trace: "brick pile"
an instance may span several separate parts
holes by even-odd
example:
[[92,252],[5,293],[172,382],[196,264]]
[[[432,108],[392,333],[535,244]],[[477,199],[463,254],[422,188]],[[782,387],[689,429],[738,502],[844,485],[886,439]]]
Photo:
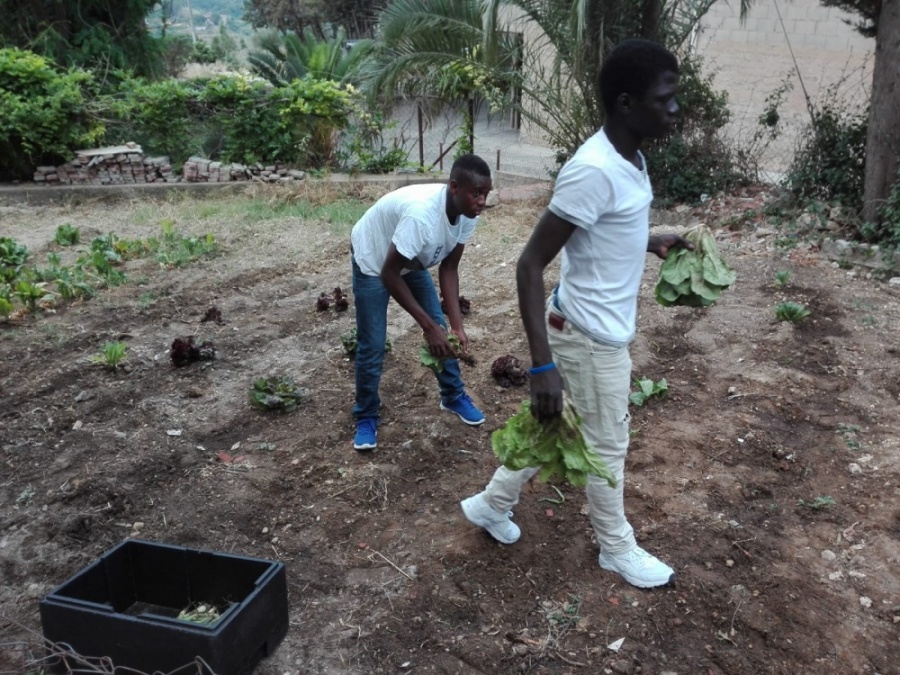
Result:
[[38,166],[34,174],[34,182],[45,185],[107,185],[143,183],[178,182],[179,178],[173,171],[168,157],[145,157],[139,145],[131,143],[125,145],[78,151],[74,160],[59,166]]
[[229,163],[224,163],[200,157],[192,156],[185,163],[183,169],[183,180],[190,182],[229,182],[233,181],[286,182],[304,179],[306,174],[302,171],[290,169],[282,163],[270,164],[255,163],[251,164]]
[[304,180],[305,172],[289,168],[282,163],[270,164],[256,163],[252,164],[224,163],[192,155],[185,163],[181,177],[174,173],[168,157],[145,157],[140,146],[134,143],[128,143],[124,145],[77,151],[75,159],[61,166],[38,166],[34,173],[34,182],[43,185],[107,185],[149,183],[208,182],[254,181],[272,183]]

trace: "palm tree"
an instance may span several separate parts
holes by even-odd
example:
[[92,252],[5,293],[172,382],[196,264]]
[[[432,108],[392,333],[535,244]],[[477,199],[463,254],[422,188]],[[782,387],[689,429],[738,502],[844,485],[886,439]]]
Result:
[[483,23],[484,15],[480,0],[394,0],[381,12],[372,56],[360,71],[361,84],[370,99],[379,101],[383,107],[389,107],[400,98],[417,99],[428,113],[448,104],[467,103],[466,133],[471,139],[476,95],[488,100],[495,109],[504,105],[504,93],[517,79],[510,66],[514,45],[505,34],[486,35]]
[[[517,86],[522,92],[521,101],[506,101],[546,134],[548,141],[555,147],[570,151],[602,125],[603,113],[597,76],[604,56],[612,46],[625,37],[644,37],[665,42],[671,49],[680,47],[715,0],[509,0],[393,0],[381,14],[374,56],[361,72],[365,88],[373,95],[414,97],[444,103],[461,95],[478,93],[492,100],[492,105],[500,105],[503,92]],[[519,44],[513,31],[526,29],[536,38]],[[509,67],[513,54],[520,67],[516,72]],[[509,21],[510,13],[519,17]]]
[[372,47],[371,40],[357,40],[349,47],[342,30],[334,38],[324,41],[319,39],[310,27],[301,34],[284,34],[274,31],[262,33],[258,39],[259,50],[251,52],[248,57],[249,64],[255,72],[277,86],[306,77],[344,82],[352,82],[361,63],[365,61]]

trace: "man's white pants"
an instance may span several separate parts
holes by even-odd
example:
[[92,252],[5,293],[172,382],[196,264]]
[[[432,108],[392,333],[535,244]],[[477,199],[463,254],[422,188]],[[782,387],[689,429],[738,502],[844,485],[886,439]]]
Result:
[[[591,475],[586,490],[590,521],[602,551],[612,554],[627,553],[636,546],[633,530],[624,514],[624,468],[629,439],[629,425],[628,400],[631,382],[631,361],[628,347],[612,347],[596,342],[566,320],[561,331],[548,325],[548,338],[554,360],[562,375],[568,399],[582,419],[582,430],[588,449],[596,452],[616,478],[617,486],[611,489],[606,481]],[[505,513],[517,503],[523,486],[538,470],[531,468],[513,472],[501,465],[483,493],[488,504],[497,511]]]

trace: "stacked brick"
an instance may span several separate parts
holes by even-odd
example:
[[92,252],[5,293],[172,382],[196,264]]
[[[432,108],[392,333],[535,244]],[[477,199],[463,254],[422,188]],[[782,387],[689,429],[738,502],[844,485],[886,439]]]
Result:
[[265,165],[261,163],[248,164],[232,163],[224,163],[194,156],[185,161],[183,172],[183,180],[190,182],[229,182],[233,181],[286,182],[304,179],[306,174],[302,171],[289,169],[286,165],[280,163]]
[[173,173],[171,163],[167,157],[144,157],[140,147],[134,144],[89,150],[77,151],[75,159],[60,166],[40,166],[35,169],[34,182],[44,185],[108,185],[167,182],[178,182],[179,177]]
[[209,182],[255,181],[272,183],[302,180],[306,177],[303,171],[290,169],[284,164],[252,164],[224,163],[199,157],[190,157],[184,164],[182,176],[175,175],[168,157],[144,157],[141,147],[134,143],[119,146],[77,151],[75,159],[61,166],[38,166],[34,173],[34,182],[43,185],[110,185],[148,183]]

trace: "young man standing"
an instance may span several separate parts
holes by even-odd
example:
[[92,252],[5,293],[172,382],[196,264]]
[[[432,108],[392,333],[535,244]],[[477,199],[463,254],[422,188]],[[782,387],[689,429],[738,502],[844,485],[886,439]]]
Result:
[[376,202],[355,225],[351,233],[352,273],[356,312],[357,348],[355,361],[356,399],[353,414],[356,421],[355,450],[371,450],[377,446],[377,428],[380,404],[378,390],[383,364],[388,302],[392,296],[421,327],[431,355],[444,359],[442,372],[437,375],[441,398],[440,408],[454,413],[466,424],[477,426],[484,422],[484,416],[465,392],[459,365],[447,336],[447,329],[440,303],[428,268],[438,264],[438,275],[451,332],[458,338],[463,352],[468,345],[460,314],[458,266],[466,244],[474,234],[475,226],[492,186],[490,168],[480,157],[468,154],[457,159],[452,166],[448,183],[407,186],[387,194]]
[[[516,274],[520,309],[531,352],[531,412],[543,422],[562,414],[563,388],[582,419],[585,442],[603,459],[618,481],[614,489],[593,475],[586,489],[590,520],[600,547],[599,567],[616,572],[633,585],[646,589],[674,581],[673,569],[638,546],[624,511],[623,489],[625,460],[629,437],[628,398],[631,380],[629,345],[635,335],[637,300],[646,251],[665,258],[671,247],[692,245],[677,235],[649,236],[649,211],[652,195],[644,158],[638,149],[643,140],[665,136],[677,119],[678,62],[674,55],[658,44],[642,40],[627,40],[616,47],[604,61],[599,78],[606,119],[603,128],[586,141],[560,171],[549,207],[542,215],[519,259]],[[465,516],[502,543],[513,544],[521,534],[510,518],[510,509],[517,503],[522,486],[537,470],[510,471],[501,465],[484,491],[460,502]],[[545,307],[544,269],[562,251],[560,282]]]

